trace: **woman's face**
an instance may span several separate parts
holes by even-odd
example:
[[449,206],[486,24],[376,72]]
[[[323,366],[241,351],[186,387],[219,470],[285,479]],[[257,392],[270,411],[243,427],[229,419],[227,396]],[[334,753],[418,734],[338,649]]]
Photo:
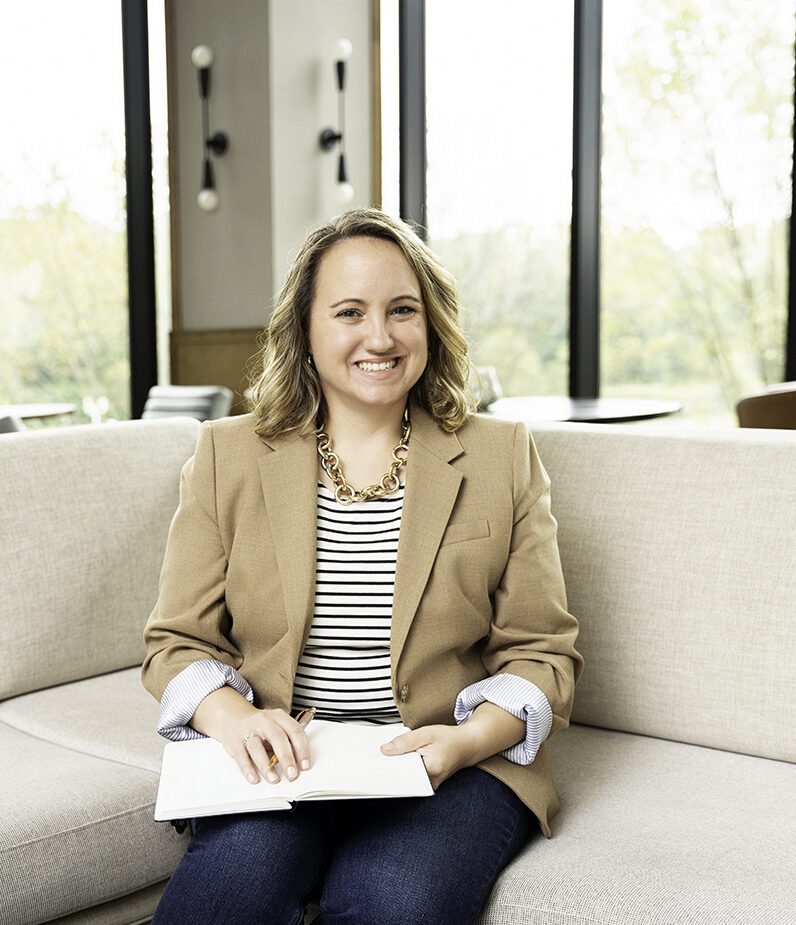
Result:
[[310,348],[330,415],[338,411],[403,410],[409,391],[422,375],[428,356],[427,320],[419,283],[410,265],[397,245],[379,238],[357,237],[338,242],[322,257],[317,273],[315,295],[311,308],[309,330]]

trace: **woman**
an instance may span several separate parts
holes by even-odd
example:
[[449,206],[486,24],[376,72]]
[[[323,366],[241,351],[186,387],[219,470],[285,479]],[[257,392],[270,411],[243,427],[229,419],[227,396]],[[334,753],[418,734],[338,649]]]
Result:
[[193,819],[193,841],[164,894],[154,922],[301,923],[306,896],[321,891],[321,923],[474,923],[497,876],[525,841],[536,820],[546,834],[557,804],[543,742],[552,731],[567,725],[580,658],[574,649],[577,622],[567,613],[546,477],[524,426],[469,415],[465,389],[469,368],[452,279],[409,227],[375,210],[353,210],[311,234],[294,262],[268,326],[250,415],[204,425],[194,457],[186,466],[163,569],[159,599],[146,629],[145,685],[161,702],[160,732],[172,739],[208,735],[219,740],[250,782],[297,776],[312,763],[306,732],[290,713],[312,704],[322,717],[351,721],[403,722],[410,730],[383,747],[385,755],[420,752],[436,793],[430,798],[301,803],[290,811]]

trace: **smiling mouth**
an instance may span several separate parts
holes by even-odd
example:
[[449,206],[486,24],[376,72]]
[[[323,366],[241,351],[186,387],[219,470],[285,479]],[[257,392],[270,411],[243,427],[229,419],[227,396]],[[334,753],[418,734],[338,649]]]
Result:
[[362,370],[369,372],[386,371],[396,367],[399,361],[398,357],[387,361],[378,362],[358,361],[355,365]]

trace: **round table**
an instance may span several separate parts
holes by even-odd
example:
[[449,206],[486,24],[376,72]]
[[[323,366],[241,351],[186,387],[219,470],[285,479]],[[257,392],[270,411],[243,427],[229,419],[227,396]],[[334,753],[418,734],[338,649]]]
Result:
[[554,396],[520,396],[499,398],[488,407],[487,413],[505,419],[527,422],[532,421],[580,422],[587,423],[611,423],[632,421],[662,417],[679,412],[683,408],[680,402],[651,399],[611,398],[573,398]]
[[0,405],[0,417],[15,417],[21,419],[39,419],[71,414],[75,412],[77,406],[67,403],[29,403],[25,404]]

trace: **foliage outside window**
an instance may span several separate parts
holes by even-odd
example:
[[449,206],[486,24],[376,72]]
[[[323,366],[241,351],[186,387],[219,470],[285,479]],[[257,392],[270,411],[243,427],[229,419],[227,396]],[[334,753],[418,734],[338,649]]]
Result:
[[0,219],[0,327],[4,333],[0,345],[0,403],[69,402],[82,409],[83,398],[107,397],[113,417],[129,417],[129,364],[127,346],[126,242],[124,230],[91,221],[82,213],[55,176],[42,190],[52,201],[25,208],[18,206]]
[[744,0],[612,0],[604,6],[601,352],[601,394],[670,397],[685,402],[685,417],[705,423],[735,424],[733,408],[739,396],[783,379],[787,288],[787,259],[793,115],[794,6],[781,0],[761,4]]
[[24,4],[5,4],[0,13],[0,31],[8,37],[0,63],[0,121],[8,130],[0,155],[0,289],[0,403],[70,401],[82,409],[83,397],[108,396],[112,417],[129,417],[129,369],[127,323],[127,285],[124,195],[124,119],[120,13],[117,5],[94,0],[57,4],[32,0]]
[[566,394],[568,375],[568,287],[572,152],[573,3],[547,5],[542,16],[537,5],[504,0],[486,6],[475,0],[434,0],[426,3],[427,170],[429,243],[456,277],[473,360],[480,365],[495,366],[504,394]]
[[[76,405],[75,423],[88,420],[83,404],[97,406],[101,397],[108,398],[108,417],[127,418],[130,413],[129,337],[125,189],[125,154],[121,19],[119,4],[98,0],[77,0],[69,4],[32,0],[0,7],[0,32],[9,38],[0,61],[0,122],[7,130],[0,153],[0,380],[0,404],[66,402]],[[153,159],[160,341],[160,358],[167,358],[168,306],[170,301],[164,23],[163,0],[149,0],[153,133]],[[161,361],[161,378],[168,379],[168,364]]]
[[[603,3],[603,112],[600,391],[605,396],[650,397],[682,401],[684,414],[666,421],[735,425],[734,406],[740,396],[782,379],[784,374],[793,127],[794,8],[783,0],[613,0]],[[426,3],[427,213],[429,241],[457,276],[474,359],[496,367],[505,394],[566,394],[568,373],[568,230],[571,189],[573,4],[539,9],[519,0],[499,0],[485,13],[482,3],[435,0]],[[397,116],[391,88],[384,100],[386,121]],[[398,168],[384,173],[393,184]]]

